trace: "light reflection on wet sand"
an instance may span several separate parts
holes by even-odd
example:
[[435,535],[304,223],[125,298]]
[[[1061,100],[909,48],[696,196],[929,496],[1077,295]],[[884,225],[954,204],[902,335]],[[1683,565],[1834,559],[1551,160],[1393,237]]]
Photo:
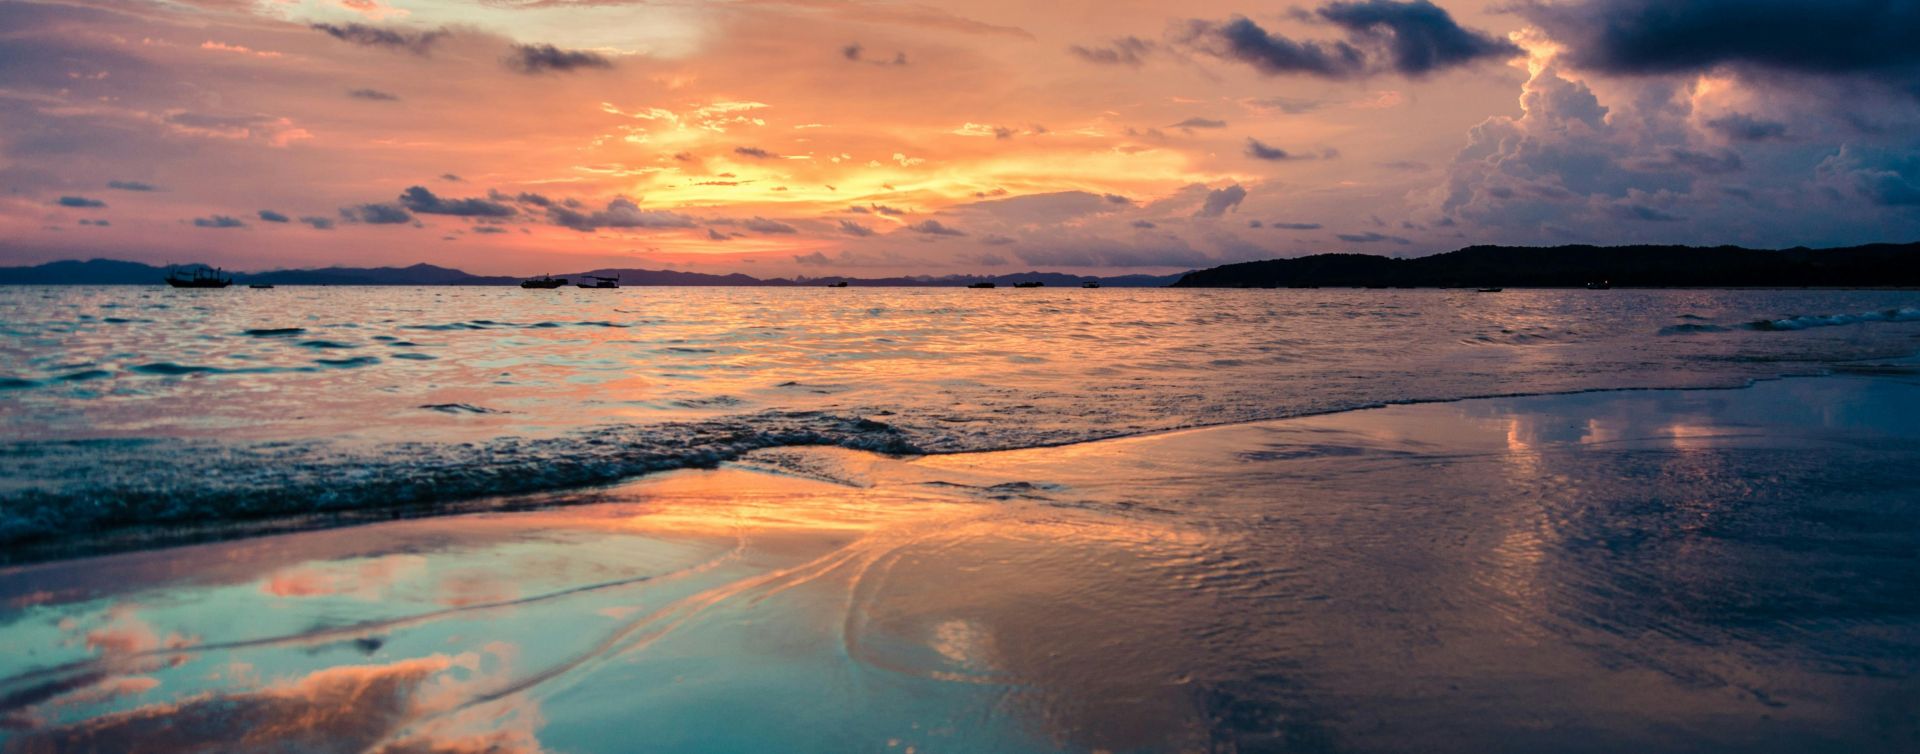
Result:
[[1920,384],[1907,377],[1782,380],[1739,391],[1611,393],[1421,405],[1040,449],[902,460],[832,448],[758,452],[731,469],[666,474],[610,490],[598,504],[398,522],[0,570],[0,734],[8,751],[175,751],[206,747],[324,751],[1053,751],[1448,751],[1913,750],[1920,745],[1912,704],[1920,695],[1920,570],[1911,557],[1920,541]]

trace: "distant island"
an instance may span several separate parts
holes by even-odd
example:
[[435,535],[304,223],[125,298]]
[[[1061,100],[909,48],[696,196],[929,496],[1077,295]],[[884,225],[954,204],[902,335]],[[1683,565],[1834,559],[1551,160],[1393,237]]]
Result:
[[[1731,246],[1474,246],[1431,256],[1400,258],[1350,253],[1334,253],[1231,264],[1181,274],[1094,276],[1039,271],[989,275],[758,278],[740,273],[720,274],[629,268],[601,268],[566,274],[557,277],[617,276],[623,286],[818,286],[843,282],[855,287],[959,287],[987,283],[1005,287],[1038,282],[1047,286],[1076,287],[1091,280],[1105,287],[1256,288],[1307,287],[1577,287],[1599,285],[1622,287],[1920,287],[1920,242],[1819,249],[1762,250]],[[236,283],[270,285],[517,286],[522,276],[482,276],[426,263],[402,267],[340,267],[232,273]],[[128,261],[95,259],[0,268],[0,284],[83,285],[159,285],[169,268]]]
[[[722,275],[681,271],[628,268],[599,268],[555,276],[577,280],[590,276],[618,277],[622,286],[818,286],[840,282],[863,287],[963,287],[985,281],[1008,287],[1024,282],[1041,282],[1048,286],[1077,287],[1088,280],[1112,287],[1166,287],[1180,278],[1180,274],[1162,275],[1084,276],[1053,272],[1032,272],[990,275],[906,276],[878,278],[836,277],[762,279],[738,273]],[[426,263],[408,266],[367,268],[340,267],[231,273],[238,285],[503,286],[520,284],[524,276],[482,276]],[[170,268],[120,260],[61,261],[26,267],[0,267],[0,285],[160,285]],[[203,266],[191,263],[174,268]]]
[[1359,254],[1331,254],[1231,264],[1186,274],[1172,285],[1186,288],[1347,287],[1577,287],[1600,284],[1627,287],[1920,287],[1920,242],[1825,249],[1758,250],[1732,246],[1704,247],[1643,245],[1607,247],[1580,245],[1549,247],[1474,246],[1431,256],[1401,259]]

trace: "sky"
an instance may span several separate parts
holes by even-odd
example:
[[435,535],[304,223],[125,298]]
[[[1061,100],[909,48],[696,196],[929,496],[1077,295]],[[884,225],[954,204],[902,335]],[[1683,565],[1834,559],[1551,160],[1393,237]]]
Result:
[[1339,251],[1418,256],[1474,244],[1673,243],[1792,247],[1920,239],[1920,0],[1344,0],[1318,4],[1113,0],[707,0],[104,0],[96,2],[0,1],[0,265],[104,257],[159,263],[197,261],[243,270],[432,263],[483,274],[533,274],[615,266],[816,277],[1058,270],[1094,274],[1167,273],[1239,261]]

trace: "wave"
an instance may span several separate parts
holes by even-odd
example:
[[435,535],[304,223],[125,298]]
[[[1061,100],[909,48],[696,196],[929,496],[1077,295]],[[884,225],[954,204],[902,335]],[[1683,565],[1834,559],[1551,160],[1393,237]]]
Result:
[[1764,331],[1790,331],[1873,322],[1920,322],[1920,308],[1902,307],[1852,314],[1820,315],[1805,315],[1779,319],[1753,321],[1746,326],[1750,329]]

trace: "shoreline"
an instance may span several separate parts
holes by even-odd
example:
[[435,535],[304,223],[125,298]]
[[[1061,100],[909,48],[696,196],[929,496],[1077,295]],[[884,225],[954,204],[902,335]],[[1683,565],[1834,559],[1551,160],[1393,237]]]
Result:
[[427,519],[480,513],[526,511],[599,503],[608,492],[651,477],[683,471],[711,470],[734,464],[755,453],[805,448],[836,448],[900,459],[991,454],[1064,448],[1225,428],[1289,422],[1401,407],[1615,393],[1749,390],[1764,382],[1800,379],[1823,379],[1853,375],[1920,375],[1920,351],[1905,356],[1826,364],[1820,371],[1802,374],[1789,373],[1744,379],[1740,384],[1715,386],[1595,388],[1552,392],[1520,392],[1431,399],[1405,399],[1276,417],[1176,426],[1136,432],[1015,446],[908,453],[890,453],[832,444],[773,445],[745,450],[707,464],[688,464],[665,467],[607,481],[505,494],[485,494],[453,499],[218,521],[204,525],[123,527],[72,538],[14,543],[0,564],[0,576],[21,568],[60,561],[360,526],[390,521]]

